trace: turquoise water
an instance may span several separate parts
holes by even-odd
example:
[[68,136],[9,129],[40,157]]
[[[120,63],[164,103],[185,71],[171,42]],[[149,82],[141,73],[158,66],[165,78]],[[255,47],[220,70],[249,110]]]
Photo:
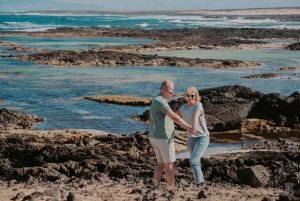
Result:
[[[57,49],[66,50],[78,50],[83,49],[100,48],[106,45],[121,45],[132,44],[147,43],[158,42],[155,40],[150,39],[128,38],[106,37],[39,37],[23,36],[19,35],[15,36],[9,36],[1,35],[0,31],[0,40],[17,41],[19,45],[22,45],[27,47],[36,48],[40,48],[52,50],[59,50]],[[14,54],[12,51],[10,54]],[[4,52],[2,53],[0,54],[4,54]]]
[[35,13],[31,14],[7,13],[0,13],[0,31],[14,30],[19,31],[43,31],[52,28],[63,27],[67,26],[72,27],[126,27],[148,29],[155,29],[168,28],[166,29],[179,28],[216,27],[232,27],[243,28],[247,27],[256,28],[291,28],[300,29],[300,22],[289,22],[270,19],[267,17],[264,19],[247,19],[244,17],[239,17],[235,19],[232,19],[228,17],[206,16],[197,15],[191,16],[178,16],[156,15],[145,15],[143,16],[135,15],[73,15],[68,13],[56,15],[52,14],[47,15]]
[[[263,61],[263,66],[245,67],[230,69],[194,68],[174,67],[122,67],[57,67],[37,64],[33,62],[4,58],[0,59],[1,73],[6,75],[0,78],[1,98],[8,101],[0,106],[42,116],[48,120],[34,126],[34,128],[80,128],[97,129],[112,132],[128,133],[148,130],[148,125],[130,120],[135,114],[141,114],[147,107],[122,106],[85,100],[72,100],[75,98],[84,95],[119,94],[125,94],[142,97],[152,97],[159,92],[160,83],[167,78],[175,82],[175,93],[183,93],[188,86],[192,85],[200,89],[238,84],[250,87],[264,93],[279,93],[287,96],[300,89],[300,51],[272,50],[245,50],[233,51],[213,50],[195,51],[188,53],[178,52],[182,56],[188,54],[194,56],[199,55],[203,58],[228,58],[229,54],[231,59],[237,58],[245,60]],[[244,79],[239,77],[259,73],[280,73],[282,77],[267,79]],[[286,65],[296,67],[297,71],[287,72],[279,72],[275,69]]]

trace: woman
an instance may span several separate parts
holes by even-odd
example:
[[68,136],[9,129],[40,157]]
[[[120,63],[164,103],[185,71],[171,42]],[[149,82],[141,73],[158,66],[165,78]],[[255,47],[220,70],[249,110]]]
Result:
[[176,113],[184,119],[188,124],[197,126],[197,131],[195,134],[191,134],[188,130],[187,132],[188,142],[190,157],[190,164],[193,171],[196,184],[203,183],[204,179],[203,174],[201,168],[201,159],[209,143],[210,138],[209,136],[209,132],[206,125],[206,121],[204,115],[203,105],[199,102],[200,98],[198,91],[195,87],[189,86],[185,93],[185,98],[188,102],[186,104],[182,105]]

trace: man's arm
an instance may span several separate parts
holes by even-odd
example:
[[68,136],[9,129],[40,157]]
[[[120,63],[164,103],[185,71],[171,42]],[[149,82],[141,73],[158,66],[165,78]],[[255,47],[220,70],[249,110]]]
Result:
[[188,130],[193,134],[196,133],[197,130],[195,125],[192,126],[185,122],[181,117],[171,110],[167,112],[166,115],[172,120],[176,123]]

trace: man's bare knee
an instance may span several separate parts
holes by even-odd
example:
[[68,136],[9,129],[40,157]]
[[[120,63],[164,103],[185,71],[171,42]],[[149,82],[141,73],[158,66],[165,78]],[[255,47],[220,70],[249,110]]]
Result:
[[166,170],[172,170],[173,168],[173,163],[164,163],[164,166]]
[[163,162],[159,162],[158,164],[157,162],[157,166],[161,168],[164,168],[165,166]]

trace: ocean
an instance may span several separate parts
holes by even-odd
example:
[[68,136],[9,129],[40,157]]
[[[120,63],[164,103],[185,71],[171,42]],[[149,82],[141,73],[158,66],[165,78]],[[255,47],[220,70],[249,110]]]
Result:
[[123,15],[74,15],[69,13],[61,14],[45,14],[33,13],[29,14],[23,13],[17,13],[13,14],[9,13],[0,13],[0,31],[18,30],[19,31],[43,31],[52,28],[63,27],[67,26],[74,27],[120,27],[141,28],[145,29],[178,28],[226,27],[247,28],[245,27],[256,28],[289,28],[300,29],[300,22],[290,22],[272,19],[267,16],[263,19],[250,19],[246,17],[241,17],[233,18],[229,17],[205,16],[178,16],[156,15],[135,15],[131,16]]
[[[156,52],[147,54],[154,54],[195,58],[232,59],[261,62],[262,66],[245,67],[230,69],[224,69],[173,67],[126,66],[110,67],[66,67],[43,65],[28,61],[24,61],[8,58],[0,58],[0,74],[4,74],[0,79],[0,99],[8,101],[0,104],[0,106],[6,108],[36,115],[45,118],[47,120],[32,126],[37,129],[66,128],[97,129],[113,133],[128,134],[137,131],[148,131],[148,125],[142,122],[137,122],[129,119],[136,114],[141,114],[149,107],[138,107],[118,105],[85,100],[76,100],[77,97],[86,95],[123,94],[141,97],[153,97],[158,93],[161,82],[166,79],[172,80],[175,85],[175,93],[183,93],[187,87],[193,85],[199,89],[239,84],[252,88],[263,93],[279,93],[286,96],[300,89],[300,51],[294,51],[274,49],[260,49],[256,50],[199,50]],[[214,27],[289,28],[300,29],[300,22],[290,22],[278,21],[267,18],[258,20],[240,17],[236,19],[198,16],[173,16],[159,15],[153,16],[95,15],[74,15],[68,14],[60,15],[18,14],[0,13],[0,38],[35,48],[58,49],[69,49],[73,50],[95,48],[87,44],[108,45],[114,45],[157,42],[150,39],[122,38],[105,37],[107,38],[65,37],[58,38],[48,37],[8,36],[1,35],[1,31],[42,31],[47,29],[67,26],[76,27],[127,27],[144,29]],[[243,76],[263,73],[278,73],[281,77],[265,79],[244,79],[240,77]],[[0,46],[0,54],[6,55],[23,54],[23,53],[6,50],[7,46]],[[277,72],[279,68],[284,66],[294,67],[297,71],[285,72]],[[246,136],[239,136],[242,141]]]

